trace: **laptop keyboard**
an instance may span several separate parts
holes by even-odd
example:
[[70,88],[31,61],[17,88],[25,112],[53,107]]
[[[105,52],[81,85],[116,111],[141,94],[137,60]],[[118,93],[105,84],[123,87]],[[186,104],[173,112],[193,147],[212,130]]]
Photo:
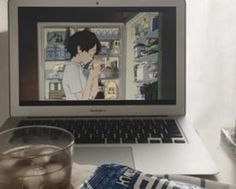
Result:
[[71,132],[75,137],[75,143],[80,144],[118,144],[122,143],[127,144],[144,143],[187,143],[176,123],[174,119],[140,119],[136,119],[93,119],[55,120],[42,119],[34,120],[36,119],[24,120],[19,122],[18,126],[35,125],[48,125],[63,128]]

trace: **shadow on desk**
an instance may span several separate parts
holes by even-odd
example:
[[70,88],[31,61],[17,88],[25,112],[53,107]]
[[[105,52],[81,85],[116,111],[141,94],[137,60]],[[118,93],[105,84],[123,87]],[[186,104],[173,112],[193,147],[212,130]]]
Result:
[[[204,179],[215,181],[218,181],[217,175],[191,175],[191,176]],[[188,176],[187,174],[186,176]]]

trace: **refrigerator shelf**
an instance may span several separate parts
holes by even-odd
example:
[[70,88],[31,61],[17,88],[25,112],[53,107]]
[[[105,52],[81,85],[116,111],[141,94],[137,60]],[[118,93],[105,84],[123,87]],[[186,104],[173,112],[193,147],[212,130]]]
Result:
[[156,53],[145,55],[139,58],[135,58],[135,62],[138,63],[146,62],[153,63],[157,63],[158,62],[158,58],[159,54],[157,51]]
[[159,29],[158,29],[154,31],[149,31],[146,35],[139,37],[137,37],[136,41],[133,42],[137,44],[140,43],[146,43],[146,40],[152,38],[159,38]]
[[158,80],[158,78],[152,78],[154,79],[150,79],[138,80],[134,80],[135,83],[143,84],[146,83],[144,84],[149,84],[155,82],[159,81]]

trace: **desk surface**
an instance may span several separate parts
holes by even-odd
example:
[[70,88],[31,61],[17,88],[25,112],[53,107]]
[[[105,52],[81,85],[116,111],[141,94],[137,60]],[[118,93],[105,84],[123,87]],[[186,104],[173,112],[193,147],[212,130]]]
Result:
[[223,145],[225,144],[221,141],[220,130],[220,129],[211,130],[205,129],[198,129],[199,134],[211,155],[213,160],[214,160],[220,172],[218,175],[209,177],[205,177],[207,178],[230,184],[232,184],[236,185],[236,156],[234,156],[232,152]]

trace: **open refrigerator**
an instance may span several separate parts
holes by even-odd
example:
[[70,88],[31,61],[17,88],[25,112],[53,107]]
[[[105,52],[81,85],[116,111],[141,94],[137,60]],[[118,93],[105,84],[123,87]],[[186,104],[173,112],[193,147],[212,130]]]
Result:
[[160,93],[159,86],[160,81],[159,77],[161,68],[161,61],[160,14],[157,12],[143,12],[131,17],[124,23],[52,23],[44,22],[38,23],[38,32],[39,82],[39,94],[40,100],[66,100],[62,85],[63,73],[66,61],[69,61],[70,57],[66,50],[66,40],[77,31],[80,31],[86,28],[95,33],[100,42],[102,47],[100,53],[94,57],[104,62],[105,68],[104,72],[100,75],[99,82],[99,92],[102,94],[100,100],[157,100]]
[[159,80],[161,65],[161,43],[160,32],[161,34],[160,25],[160,21],[161,17],[158,12],[146,12],[138,14],[126,23],[126,28],[127,38],[126,45],[127,51],[126,55],[127,63],[127,72],[126,83],[127,88],[126,99],[145,100],[157,100],[160,93],[159,86]]

